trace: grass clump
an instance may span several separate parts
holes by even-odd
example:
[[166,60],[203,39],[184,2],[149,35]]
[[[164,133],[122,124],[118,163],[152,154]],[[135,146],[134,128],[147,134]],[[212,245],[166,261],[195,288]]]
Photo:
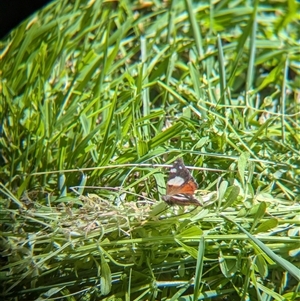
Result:
[[[205,299],[260,300],[265,298],[277,300],[296,300],[299,296],[299,210],[299,34],[296,21],[297,1],[237,2],[216,1],[199,4],[188,0],[167,2],[79,1],[55,1],[14,30],[1,43],[1,153],[1,267],[2,297],[6,300],[42,300],[46,299],[93,300],[192,300]],[[203,208],[169,208],[160,198],[165,192],[165,165],[182,155],[187,165],[194,168],[193,174],[201,189],[197,197],[205,203]]]

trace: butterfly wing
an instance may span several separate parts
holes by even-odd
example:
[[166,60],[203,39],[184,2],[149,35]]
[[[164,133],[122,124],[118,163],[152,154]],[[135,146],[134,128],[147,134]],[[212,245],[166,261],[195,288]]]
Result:
[[188,169],[185,166],[182,159],[178,158],[174,163],[170,171],[169,177],[167,183],[167,195],[175,194],[181,192],[179,193],[193,194],[198,187],[198,186]]
[[198,200],[195,200],[194,193],[198,186],[194,179],[187,168],[185,166],[182,159],[178,158],[174,163],[170,171],[169,177],[167,183],[167,195],[163,196],[163,200],[170,204],[187,205],[193,204],[196,205],[201,205]]

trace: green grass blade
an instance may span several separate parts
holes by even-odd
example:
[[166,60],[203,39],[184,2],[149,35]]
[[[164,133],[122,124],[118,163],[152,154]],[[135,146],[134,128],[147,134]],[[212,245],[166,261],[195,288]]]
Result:
[[285,259],[279,256],[258,239],[252,235],[247,231],[239,225],[228,218],[224,217],[225,218],[229,220],[233,223],[243,232],[247,235],[252,242],[256,245],[273,260],[280,266],[285,270],[289,272],[299,283],[300,279],[300,270],[294,265]]

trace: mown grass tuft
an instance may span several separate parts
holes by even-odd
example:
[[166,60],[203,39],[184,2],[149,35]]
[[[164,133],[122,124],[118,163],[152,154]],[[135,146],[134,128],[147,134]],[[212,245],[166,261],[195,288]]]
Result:
[[[296,19],[299,6],[296,1],[236,2],[219,1],[198,4],[191,1],[78,1],[54,1],[14,30],[0,43],[1,53],[0,159],[1,223],[1,296],[6,300],[193,300],[226,298],[232,300],[297,300],[299,296],[299,201],[300,181],[299,32]],[[165,191],[166,168],[179,156],[183,157],[200,186],[197,196],[204,206],[196,208],[169,207],[160,200]]]

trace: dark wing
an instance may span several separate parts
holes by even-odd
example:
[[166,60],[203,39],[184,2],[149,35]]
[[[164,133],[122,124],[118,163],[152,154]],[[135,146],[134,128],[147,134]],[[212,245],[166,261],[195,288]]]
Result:
[[167,183],[167,195],[171,195],[179,193],[189,194],[193,195],[198,186],[188,169],[185,166],[182,159],[178,158],[174,163],[170,171],[169,177]]
[[183,205],[181,206],[190,205],[201,206],[200,202],[194,197],[194,193],[198,186],[188,169],[185,166],[182,159],[178,158],[174,163],[170,171],[169,177],[167,183],[167,194],[162,197],[164,201],[170,205]]

